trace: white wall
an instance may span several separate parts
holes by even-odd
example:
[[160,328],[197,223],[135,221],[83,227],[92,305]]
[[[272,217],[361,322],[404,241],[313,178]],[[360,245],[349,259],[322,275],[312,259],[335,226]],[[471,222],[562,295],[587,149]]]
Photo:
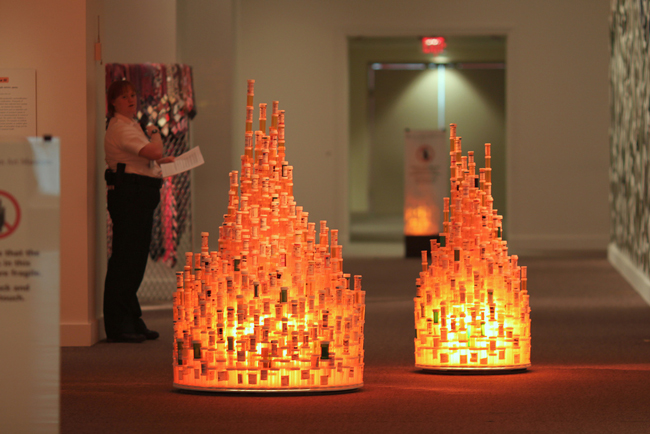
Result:
[[479,1],[407,0],[403,1],[305,0],[298,2],[290,0],[239,0],[237,25],[238,43],[234,101],[233,168],[243,148],[245,79],[256,79],[256,102],[269,102],[276,98],[287,112],[287,159],[294,167],[296,201],[310,212],[310,220],[327,219],[330,227],[341,229],[344,241],[348,235],[347,176],[348,123],[347,36],[374,36],[500,34],[507,36],[507,191],[509,244],[515,253],[536,249],[605,249],[608,241],[608,60],[608,0],[551,0],[543,2],[525,2],[514,0]]
[[[194,240],[200,240],[200,233],[205,231],[216,234],[227,209],[228,173],[231,169],[230,161],[231,143],[232,85],[234,65],[234,1],[187,0],[104,0],[105,12],[103,19],[104,35],[104,62],[135,63],[183,63],[191,66],[193,71],[195,106],[198,114],[191,124],[191,140],[193,145],[200,147],[206,163],[193,171]],[[104,248],[100,262],[101,276],[105,275],[106,259]],[[100,224],[104,234],[100,234],[100,239],[105,240],[105,212],[100,217],[104,219]],[[102,153],[103,131],[97,142]],[[105,200],[100,202],[100,209],[105,209]]]

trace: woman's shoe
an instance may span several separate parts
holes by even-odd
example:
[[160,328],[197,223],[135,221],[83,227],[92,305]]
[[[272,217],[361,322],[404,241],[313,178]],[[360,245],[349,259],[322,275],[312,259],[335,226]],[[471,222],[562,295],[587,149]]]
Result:
[[159,336],[159,332],[147,329],[144,331],[140,333],[148,340],[154,340],[158,338]]
[[123,333],[115,337],[108,337],[106,342],[113,343],[140,343],[147,339],[146,335],[142,334],[130,333]]

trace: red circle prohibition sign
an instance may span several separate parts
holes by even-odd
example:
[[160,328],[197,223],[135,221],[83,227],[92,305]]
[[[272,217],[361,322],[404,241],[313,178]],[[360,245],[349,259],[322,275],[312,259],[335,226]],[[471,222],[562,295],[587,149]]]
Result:
[[416,153],[416,158],[421,162],[428,163],[434,159],[435,155],[435,151],[432,146],[427,144],[423,144],[417,148]]
[[[0,190],[0,198],[5,197],[11,202],[15,209],[15,220],[13,224],[6,221],[4,223],[0,228],[0,239],[4,238],[8,236],[14,232],[17,228],[20,222],[21,216],[21,211],[17,200],[12,195],[7,192]],[[8,230],[3,233],[3,227],[6,227]]]

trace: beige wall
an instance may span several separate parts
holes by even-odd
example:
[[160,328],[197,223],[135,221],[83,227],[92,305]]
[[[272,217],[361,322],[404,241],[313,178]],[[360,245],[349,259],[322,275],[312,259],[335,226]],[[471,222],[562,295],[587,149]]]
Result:
[[[457,123],[457,133],[462,139],[463,152],[474,151],[477,168],[485,167],[485,143],[491,143],[492,193],[494,200],[493,206],[503,216],[505,221],[509,221],[506,190],[507,184],[506,173],[506,153],[508,146],[505,135],[506,131],[505,118],[505,77],[508,73],[507,69],[480,70],[464,69],[448,69],[446,73],[446,123],[452,122]],[[509,241],[509,233],[506,226],[505,237]]]
[[307,0],[299,2],[288,0],[241,0],[239,4],[237,66],[235,86],[233,157],[241,153],[243,139],[245,82],[249,77],[257,80],[256,102],[278,99],[287,111],[288,159],[294,167],[296,200],[310,212],[310,220],[327,219],[330,227],[341,229],[344,241],[348,230],[347,179],[348,119],[347,38],[351,36],[404,36],[436,33],[449,35],[500,34],[507,37],[506,134],[507,149],[506,166],[509,244],[515,253],[538,249],[605,249],[608,238],[608,8],[608,0],[557,0],[538,2],[510,0],[449,2],[425,0],[394,1]]
[[[194,239],[199,241],[201,232],[217,233],[222,222],[220,217],[227,211],[227,199],[228,185],[227,172],[231,170],[230,153],[232,89],[231,85],[234,65],[234,6],[232,1],[192,0],[105,0],[105,12],[103,23],[105,29],[104,62],[135,63],[184,63],[192,66],[197,115],[191,124],[191,139],[193,146],[200,146],[206,164],[193,171]],[[98,139],[98,149],[103,152],[103,130]],[[106,258],[104,248],[102,265],[104,274]],[[105,209],[105,199],[100,204],[100,209]],[[100,157],[100,166],[105,167]],[[105,240],[105,233],[99,238]]]
[[89,55],[88,39],[96,33],[97,23],[86,18],[100,8],[97,1],[69,0],[63,5],[59,2],[28,0],[19,2],[3,2],[0,17],[0,57],[3,68],[32,68],[36,70],[37,82],[37,135],[50,134],[61,138],[61,253],[61,344],[89,343],[96,332],[96,323],[93,310],[95,293],[90,290],[95,277],[94,206],[94,149],[88,145],[95,132],[94,120],[88,121],[94,113],[94,71],[98,66]]
[[105,199],[103,195],[102,157],[104,94],[104,65],[94,59],[94,48],[100,29],[104,62],[174,62],[176,54],[176,1],[82,0],[59,2],[32,0],[20,2],[4,2],[0,16],[0,56],[3,68],[36,68],[37,82],[37,134],[52,134],[61,138],[61,345],[89,345],[97,341],[105,265]]

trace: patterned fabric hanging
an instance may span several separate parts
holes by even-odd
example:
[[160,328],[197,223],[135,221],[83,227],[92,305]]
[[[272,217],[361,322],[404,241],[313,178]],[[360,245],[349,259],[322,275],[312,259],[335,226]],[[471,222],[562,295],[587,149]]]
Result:
[[[135,86],[139,100],[137,117],[144,130],[147,125],[157,125],[161,133],[163,143],[164,155],[178,156],[189,150],[189,122],[195,115],[194,97],[191,66],[179,64],[123,64],[111,63],[106,65],[106,90],[113,81],[127,79]],[[161,202],[154,214],[154,223],[150,248],[150,255],[153,260],[162,262],[170,267],[175,267],[177,260],[177,248],[180,236],[186,231],[190,230],[191,192],[189,171],[166,179],[161,190]],[[107,232],[108,255],[112,244],[112,226],[109,215]]]

